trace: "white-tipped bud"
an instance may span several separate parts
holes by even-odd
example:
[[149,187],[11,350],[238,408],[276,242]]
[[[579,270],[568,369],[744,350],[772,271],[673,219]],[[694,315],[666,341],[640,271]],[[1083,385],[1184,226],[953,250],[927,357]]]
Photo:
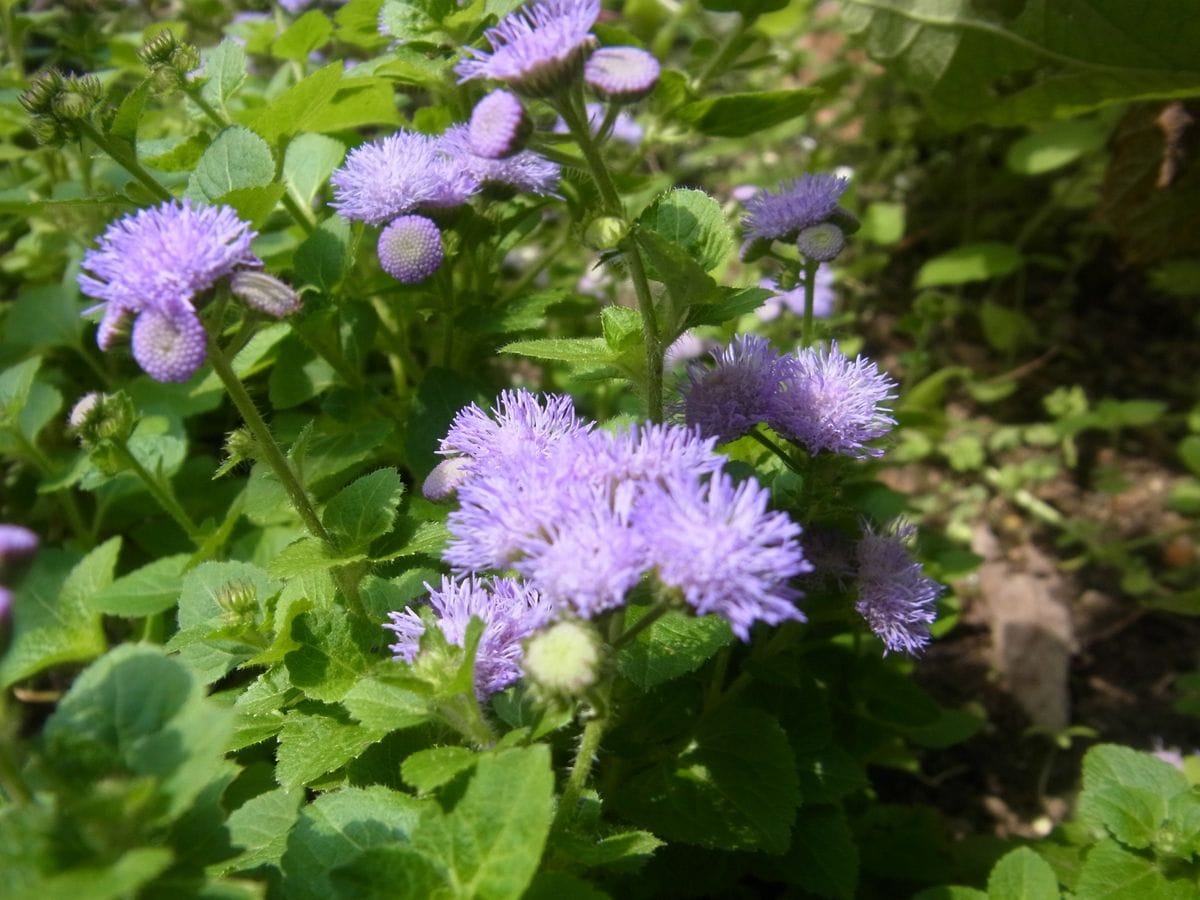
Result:
[[276,318],[282,318],[297,311],[301,305],[300,297],[293,288],[280,280],[262,271],[251,269],[242,269],[233,275],[230,282],[230,287],[233,294],[253,309]]
[[422,495],[432,502],[440,502],[452,499],[459,488],[469,476],[469,457],[456,456],[443,460],[428,475],[422,485]]
[[602,663],[601,644],[599,636],[590,624],[565,619],[534,635],[526,642],[522,665],[525,675],[536,689],[551,696],[579,697],[599,680]]

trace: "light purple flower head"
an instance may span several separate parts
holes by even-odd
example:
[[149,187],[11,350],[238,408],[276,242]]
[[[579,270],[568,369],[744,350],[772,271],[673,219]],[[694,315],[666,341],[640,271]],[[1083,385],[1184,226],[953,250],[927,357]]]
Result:
[[647,490],[635,506],[630,522],[646,539],[648,559],[662,585],[677,589],[698,614],[717,614],[728,620],[736,636],[748,641],[751,625],[760,621],[772,624],[805,618],[794,603],[803,595],[788,584],[791,579],[810,570],[798,539],[802,531],[785,513],[768,510],[769,493],[752,479],[737,485],[722,472],[705,481],[699,479],[677,480]]
[[386,272],[403,284],[415,284],[425,281],[439,269],[444,259],[441,231],[431,219],[420,215],[405,215],[394,220],[383,229],[378,240],[377,251],[381,266]]
[[515,95],[505,90],[497,90],[490,93],[477,102],[471,114],[468,133],[470,149],[476,155],[489,159],[500,159],[511,155],[521,149],[532,125],[523,105]]
[[417,211],[454,207],[466,202],[479,188],[478,180],[443,154],[437,137],[401,130],[381,140],[362,145],[352,150],[341,167],[329,178],[335,195],[332,205],[343,216],[370,224],[381,225],[403,215]]
[[623,516],[628,515],[628,500],[620,496],[619,486],[658,483],[707,475],[720,471],[728,458],[715,451],[716,437],[703,437],[698,429],[671,424],[640,423],[616,432],[593,432],[588,435],[589,444],[577,448],[574,469],[576,477],[590,482],[611,485],[612,507]]
[[439,149],[446,157],[447,163],[466,173],[479,185],[489,184],[507,187],[520,191],[542,195],[555,195],[562,171],[559,166],[536,152],[524,150],[501,159],[490,159],[477,155],[472,149],[468,125],[452,125],[439,139]]
[[725,348],[712,354],[716,365],[710,368],[697,364],[689,368],[689,383],[684,387],[681,405],[687,424],[722,442],[730,441],[749,433],[757,425],[768,420],[774,405],[780,382],[780,356],[763,337],[753,335],[739,335]]
[[464,456],[472,460],[473,468],[502,467],[514,459],[529,455],[544,456],[550,447],[576,434],[590,430],[591,426],[577,416],[572,399],[566,395],[550,394],[539,396],[523,389],[503,391],[498,397],[493,412],[489,414],[473,403],[457,413],[439,447],[439,453],[450,456]]
[[591,56],[585,66],[584,77],[589,86],[600,96],[612,102],[627,103],[642,99],[653,89],[660,75],[660,65],[653,55],[639,48],[630,46],[598,48]]
[[[758,318],[764,322],[776,320],[785,309],[798,316],[803,316],[805,305],[805,287],[803,281],[791,290],[782,290],[774,279],[763,278],[758,284],[761,288],[775,292],[774,296],[768,297],[756,312]],[[821,266],[817,268],[814,289],[814,317],[825,318],[833,314],[836,301],[833,272],[829,266]]]
[[924,574],[921,565],[912,559],[906,544],[916,530],[913,526],[896,522],[878,533],[867,527],[856,549],[858,594],[856,609],[864,618],[873,632],[883,641],[887,652],[894,651],[916,655],[930,641],[930,627],[936,616],[936,602],[942,591],[942,586]]
[[600,12],[600,0],[537,0],[509,14],[485,33],[491,52],[465,47],[466,56],[455,67],[461,81],[491,79],[505,83],[519,93],[534,97],[548,96],[566,86],[578,73],[582,62],[595,45],[595,38],[590,32]]
[[131,317],[135,317],[133,354],[144,370],[160,381],[187,381],[203,362],[205,355],[204,331],[193,306],[197,298],[240,269],[262,266],[249,247],[255,235],[229,206],[195,207],[186,199],[144,209],[111,223],[99,240],[99,247],[86,252],[77,281],[84,294],[103,301],[103,315],[96,338],[101,349],[109,349]]
[[0,523],[0,565],[27,557],[36,551],[39,543],[39,538],[34,532],[20,525]]
[[829,220],[838,208],[838,201],[848,185],[846,179],[829,174],[805,174],[798,178],[781,184],[777,190],[760,192],[746,203],[747,213],[743,221],[746,237],[751,240],[779,240],[794,241],[800,230]]
[[695,360],[704,354],[708,349],[708,342],[692,329],[687,329],[665,350],[663,365],[665,370],[669,371],[681,365]]
[[[437,590],[426,584],[439,627],[449,644],[463,646],[468,625],[475,616],[484,621],[484,629],[476,652],[474,674],[476,695],[481,699],[502,690],[521,678],[522,641],[549,623],[553,613],[551,605],[527,586],[508,578],[488,580],[470,577],[457,582],[444,576]],[[410,663],[416,658],[425,626],[419,615],[410,608],[390,614],[391,622],[383,626],[397,634],[397,642],[389,647],[396,658]]]
[[807,348],[780,360],[781,388],[775,397],[768,422],[774,430],[791,440],[804,445],[812,453],[826,451],[859,458],[882,455],[882,450],[866,446],[867,442],[888,434],[895,422],[886,403],[896,397],[897,384],[887,374],[879,372],[875,363],[861,356],[849,361],[833,341],[829,349]]

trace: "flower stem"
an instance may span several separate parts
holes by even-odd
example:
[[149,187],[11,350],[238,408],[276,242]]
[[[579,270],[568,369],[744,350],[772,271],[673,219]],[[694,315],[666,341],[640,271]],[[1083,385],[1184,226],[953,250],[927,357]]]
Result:
[[172,194],[140,165],[134,157],[110,142],[88,120],[80,119],[76,123],[80,131],[84,134],[105,153],[121,166],[159,200],[170,201],[174,199]]
[[588,781],[607,723],[606,717],[597,716],[589,720],[584,727],[574,761],[562,794],[556,816],[556,824],[567,824],[574,818],[579,799]]
[[804,472],[784,449],[759,431],[755,430],[749,433],[752,438],[767,449],[774,455],[778,457],[790,470],[799,475],[803,476]]
[[[208,358],[258,445],[265,461],[280,481],[310,534],[336,553],[338,549],[336,543],[323,525],[305,489],[283,453],[242,382],[215,341],[210,341]],[[358,588],[357,580],[347,567],[333,568],[333,573],[351,610],[362,618],[367,616]]]
[[124,442],[113,441],[111,445],[118,458],[129,469],[134,472],[143,483],[151,495],[164,511],[177,523],[191,541],[198,547],[203,546],[204,538],[200,531],[174,495],[169,483],[164,483],[150,473],[132,453]]
[[802,335],[802,345],[807,348],[813,344],[815,293],[815,279],[819,265],[818,261],[806,260],[804,264],[805,284],[804,288],[805,304]]
[[653,608],[630,627],[624,631],[612,641],[611,646],[614,651],[626,645],[669,611],[672,607],[667,603],[661,602],[656,604]]
[[[649,418],[656,423],[663,420],[663,364],[664,346],[658,327],[654,304],[643,261],[634,239],[627,234],[618,245],[628,263],[642,321],[646,363],[646,399]],[[584,157],[601,197],[604,212],[621,220],[628,227],[630,223],[616,186],[599,150],[598,143],[591,131],[581,92],[577,91],[557,104],[558,110]]]

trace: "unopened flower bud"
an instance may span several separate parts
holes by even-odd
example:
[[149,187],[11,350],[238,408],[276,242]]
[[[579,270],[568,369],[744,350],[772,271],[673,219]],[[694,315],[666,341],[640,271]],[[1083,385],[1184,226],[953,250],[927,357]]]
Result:
[[271,275],[256,269],[241,269],[231,277],[230,286],[232,293],[253,309],[277,318],[282,318],[297,311],[301,305],[300,297],[289,285]]
[[253,584],[242,582],[231,582],[224,585],[216,592],[215,599],[218,605],[231,617],[242,620],[252,617],[258,607],[257,589]]
[[525,646],[522,667],[526,676],[535,688],[555,697],[578,697],[594,685],[599,678],[602,661],[600,639],[594,628],[588,624],[572,620],[563,620],[529,638]]
[[378,241],[378,255],[382,268],[400,282],[406,284],[415,284],[425,281],[439,269],[444,257],[441,232],[436,224],[431,219],[418,215],[406,215],[396,219],[383,230]]
[[471,115],[468,134],[471,151],[477,155],[489,159],[499,159],[507,157],[522,149],[532,129],[532,124],[520,100],[513,94],[504,90],[497,90],[487,95],[476,104]]
[[843,233],[848,236],[855,234],[861,228],[861,223],[857,216],[842,207],[837,206],[830,215],[828,221],[840,228]]
[[61,89],[63,80],[58,70],[49,69],[33,77],[29,87],[20,95],[19,102],[31,115],[40,116],[48,115],[52,112],[54,100]]
[[652,91],[660,76],[660,65],[654,56],[639,48],[630,46],[603,47],[592,54],[585,66],[585,79],[590,87],[602,98],[619,103],[629,103],[642,99]]
[[35,553],[39,543],[39,538],[34,532],[20,525],[0,523],[0,565],[25,558]]
[[622,219],[612,216],[600,216],[590,222],[584,232],[584,240],[587,245],[596,250],[610,250],[615,248],[626,235],[626,225]]
[[68,422],[70,430],[76,434],[85,448],[91,449],[106,441],[126,442],[132,432],[135,422],[135,412],[131,399],[123,392],[119,391],[111,395],[92,392],[83,396],[75,405],[69,415]]
[[470,460],[466,457],[457,456],[446,459],[437,464],[422,483],[422,495],[431,502],[439,502],[449,500],[456,494],[458,489],[467,479]]
[[247,428],[239,428],[230,433],[226,438],[225,447],[226,458],[212,475],[214,479],[221,477],[234,469],[243,462],[258,460],[260,450],[257,442]]
[[808,227],[800,231],[796,239],[797,246],[803,256],[810,260],[818,262],[828,262],[836,258],[845,247],[845,235],[837,225],[827,222]]
[[180,41],[170,29],[164,29],[148,40],[137,52],[139,59],[150,68],[170,62],[172,55],[180,45]]

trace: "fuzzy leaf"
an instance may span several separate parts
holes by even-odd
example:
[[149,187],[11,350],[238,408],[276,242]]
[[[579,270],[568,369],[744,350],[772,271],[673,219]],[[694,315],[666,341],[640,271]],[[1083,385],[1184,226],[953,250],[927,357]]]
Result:
[[182,589],[183,574],[192,557],[188,554],[178,554],[158,559],[114,581],[91,598],[90,605],[95,611],[110,615],[134,618],[147,616],[170,609],[176,604]]
[[1051,866],[1030,848],[1022,847],[1008,853],[996,863],[988,879],[988,900],[1058,900],[1059,894],[1057,879]]
[[374,540],[391,530],[404,488],[403,480],[395,469],[380,469],[356,480],[333,497],[326,506],[322,515],[322,521],[342,551],[354,552],[364,550]]
[[204,153],[189,179],[186,196],[196,201],[213,203],[235,190],[271,185],[275,175],[275,161],[270,148],[263,139],[245,127],[231,126],[220,133]]

